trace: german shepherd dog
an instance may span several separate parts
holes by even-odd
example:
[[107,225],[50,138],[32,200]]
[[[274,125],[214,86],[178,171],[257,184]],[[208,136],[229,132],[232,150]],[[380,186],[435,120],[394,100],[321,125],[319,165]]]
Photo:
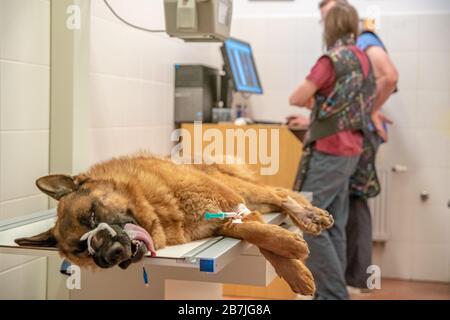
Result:
[[[16,243],[22,246],[44,246],[57,247],[62,255],[75,264],[84,267],[110,268],[117,265],[125,269],[132,263],[138,262],[147,254],[155,255],[156,249],[218,235],[242,239],[257,246],[265,258],[272,264],[279,276],[285,279],[293,291],[305,295],[314,295],[315,289],[313,277],[303,263],[310,252],[302,236],[277,226],[264,223],[260,214],[274,212],[284,212],[304,233],[317,234],[333,225],[333,219],[327,212],[313,206],[300,194],[290,190],[263,185],[252,171],[242,166],[234,165],[198,165],[176,164],[169,160],[146,154],[139,154],[132,156],[117,158],[93,166],[85,173],[73,177],[66,175],[51,175],[38,179],[36,184],[42,192],[59,201],[55,226],[43,233],[32,237],[16,239]],[[234,223],[230,220],[205,219],[205,212],[232,212],[242,203],[252,212],[242,218],[242,223]],[[108,225],[109,230],[101,229],[88,240],[82,237],[100,225]]]

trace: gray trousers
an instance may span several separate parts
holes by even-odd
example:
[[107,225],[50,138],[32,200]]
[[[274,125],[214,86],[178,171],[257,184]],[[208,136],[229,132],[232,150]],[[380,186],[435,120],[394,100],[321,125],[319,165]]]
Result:
[[304,235],[310,250],[310,256],[306,262],[314,277],[317,289],[315,298],[322,300],[340,300],[349,299],[345,281],[346,259],[346,227],[349,211],[349,180],[357,168],[359,157],[343,157],[328,155],[314,150],[310,163],[307,175],[302,187],[303,192],[313,192],[313,205],[328,211],[333,215],[335,223],[331,229],[324,231],[318,236]]
[[367,273],[367,269],[372,263],[372,228],[371,213],[366,199],[358,196],[350,196],[349,215],[346,231],[347,239],[347,255],[346,278],[347,284],[356,288],[367,289],[367,280],[369,276]]

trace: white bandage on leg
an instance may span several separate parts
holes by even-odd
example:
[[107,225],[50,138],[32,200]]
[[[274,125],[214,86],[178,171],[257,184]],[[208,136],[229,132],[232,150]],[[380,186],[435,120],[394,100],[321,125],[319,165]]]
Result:
[[95,255],[95,251],[91,245],[92,239],[97,233],[103,230],[107,230],[111,235],[113,237],[117,236],[117,232],[110,226],[106,223],[99,223],[97,227],[94,229],[84,234],[80,239],[82,241],[87,241],[88,251],[90,255]]
[[245,204],[239,204],[235,210],[235,211],[239,216],[244,217],[251,213],[251,210],[248,209]]
[[240,204],[236,207],[235,212],[237,213],[237,217],[233,219],[232,223],[242,223],[242,218],[250,214],[251,212],[252,211],[248,209],[245,204]]

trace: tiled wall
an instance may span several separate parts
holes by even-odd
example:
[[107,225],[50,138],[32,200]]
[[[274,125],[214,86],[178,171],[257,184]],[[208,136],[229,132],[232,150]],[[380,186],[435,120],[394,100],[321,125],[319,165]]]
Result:
[[[382,148],[379,168],[389,170],[394,164],[408,165],[409,171],[403,174],[392,174],[391,178],[388,210],[391,233],[391,238],[383,249],[379,258],[384,276],[423,280],[450,281],[450,209],[446,207],[450,197],[450,39],[448,35],[450,27],[450,10],[441,14],[392,14],[383,16],[381,34],[400,73],[399,93],[390,100],[383,110],[394,120],[395,124],[391,129],[390,143]],[[251,42],[253,46],[259,71],[265,91],[265,95],[252,98],[252,111],[257,119],[283,121],[286,116],[300,110],[288,106],[288,96],[307,74],[321,52],[321,27],[318,16],[296,16],[290,12],[289,17],[265,16],[260,12],[261,16],[238,17],[234,20],[232,35]],[[422,191],[430,192],[429,202],[422,203],[419,196]]]
[[[383,265],[385,273],[391,276],[423,280],[450,281],[450,209],[446,207],[450,197],[450,40],[447,33],[450,29],[450,13],[433,15],[393,16],[384,18],[384,28],[380,31],[400,72],[399,94],[393,97],[385,107],[386,114],[392,117],[396,123],[391,129],[391,142],[383,148],[380,161],[385,168],[390,168],[396,164],[406,165],[410,170],[404,174],[394,174],[391,178],[391,191],[388,210],[391,224],[391,241],[387,243],[384,253]],[[420,195],[424,190],[430,194],[430,199],[426,202],[421,202]],[[399,263],[398,256],[410,263]]]
[[[35,179],[48,173],[49,135],[49,100],[50,0],[0,0],[0,220],[48,209],[48,198],[40,194],[34,184]],[[0,298],[45,298],[45,259],[38,259],[31,257],[21,257],[0,255]]]
[[[108,10],[102,1],[92,1],[91,38],[91,95],[90,99],[91,125],[90,135],[91,151],[91,162],[95,162],[119,155],[127,154],[143,149],[159,154],[168,155],[171,149],[170,135],[173,129],[174,67],[175,63],[199,63],[216,66],[220,55],[216,44],[188,44],[178,39],[172,39],[164,34],[153,34],[133,29],[118,21]],[[110,2],[117,12],[134,24],[155,29],[164,28],[162,1],[135,1],[131,4],[116,0]]]
[[[293,16],[319,16],[318,7],[320,0],[306,0],[284,1],[264,1],[242,0],[234,0],[235,16],[240,17],[272,17],[276,16],[280,17]],[[397,0],[393,1],[375,0],[348,0],[351,4],[355,6],[362,15],[368,12],[374,12],[372,8],[376,7],[380,10],[382,14],[427,14],[445,11],[449,10],[449,0]]]
[[35,179],[48,173],[49,119],[49,90],[50,8],[49,1],[37,0],[0,0],[0,161],[0,218],[8,218],[33,211],[47,208],[47,197],[40,194],[34,184]]

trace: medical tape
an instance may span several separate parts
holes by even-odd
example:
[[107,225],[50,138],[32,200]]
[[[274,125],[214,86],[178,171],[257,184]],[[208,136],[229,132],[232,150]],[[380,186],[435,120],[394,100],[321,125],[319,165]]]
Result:
[[87,241],[88,251],[90,255],[95,255],[95,251],[93,248],[91,243],[94,236],[99,232],[103,230],[107,230],[113,238],[117,235],[117,232],[110,226],[106,223],[99,223],[97,227],[94,229],[84,234],[80,239],[82,241]]

